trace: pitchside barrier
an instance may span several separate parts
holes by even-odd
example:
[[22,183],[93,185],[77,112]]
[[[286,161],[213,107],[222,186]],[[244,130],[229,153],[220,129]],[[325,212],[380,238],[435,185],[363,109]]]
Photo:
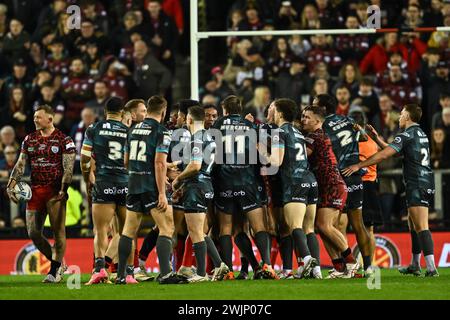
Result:
[[[47,274],[50,267],[50,263],[35,247],[30,240],[0,240],[0,274],[15,274],[19,275],[24,274]],[[373,264],[382,268],[394,268],[401,265],[407,265],[411,260],[411,254],[410,237],[409,233],[384,233],[382,234],[376,234],[376,248],[374,254]],[[74,265],[79,267],[82,273],[91,273],[93,266],[93,239],[68,239],[65,259],[65,263],[69,266]],[[434,232],[433,237],[435,248],[436,265],[439,267],[450,267],[450,232]],[[157,261],[156,250],[152,250],[146,264],[148,272],[159,272],[159,267]],[[320,237],[319,238],[320,246],[320,260],[323,267],[332,266],[331,261],[327,254]],[[235,271],[238,271],[240,267],[240,257],[238,248],[234,245],[233,262]],[[356,240],[353,234],[348,235],[349,244],[353,249],[355,255],[359,256],[359,251],[356,245]],[[279,253],[274,268],[278,271],[282,265]],[[259,254],[255,245],[253,245],[253,250],[259,260]],[[138,239],[139,247],[142,244],[143,238]],[[422,267],[426,266],[422,258]],[[296,263],[294,258],[294,267],[297,267]]]

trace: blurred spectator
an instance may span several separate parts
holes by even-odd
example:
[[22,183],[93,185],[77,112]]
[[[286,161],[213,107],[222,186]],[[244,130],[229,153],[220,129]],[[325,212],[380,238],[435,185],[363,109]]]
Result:
[[446,138],[445,131],[443,128],[435,128],[437,129],[433,129],[431,136],[431,153],[430,157],[432,166],[435,169],[445,168],[449,166],[449,164],[444,163],[443,160],[443,151]]
[[71,129],[70,134],[75,144],[77,152],[76,155],[76,160],[74,168],[74,172],[79,174],[81,173],[80,164],[80,160],[81,150],[83,142],[86,129],[92,124],[96,122],[96,115],[93,109],[86,107],[81,111],[81,121],[78,123],[73,125]]
[[9,107],[6,112],[2,113],[2,117],[6,124],[12,125],[15,129],[16,134],[19,141],[23,140],[27,134],[27,133],[32,127],[32,110],[27,103],[24,89],[20,86],[14,86],[10,91],[9,103]]
[[[335,37],[335,47],[344,62],[348,62],[355,63],[359,62],[365,55],[369,49],[369,39],[367,35],[347,34],[342,34]],[[351,14],[348,15],[346,20],[345,25],[347,29],[358,29],[360,26],[357,16]]]
[[316,81],[315,79],[310,97],[311,102],[316,95],[323,94],[327,94],[329,93],[329,89],[328,82],[324,79],[317,79]]
[[91,42],[87,42],[86,47],[86,51],[83,57],[86,67],[88,76],[95,78],[99,75],[100,64],[101,62],[101,56],[99,52],[97,43],[92,41]]
[[324,0],[315,0],[315,3],[318,10],[318,16],[321,22],[321,28],[337,28],[343,25],[344,19],[341,14],[339,10],[334,10],[336,9],[331,7],[332,1]]
[[404,59],[407,63],[408,70],[411,74],[415,74],[420,68],[422,56],[427,50],[427,44],[420,39],[420,33],[416,32],[404,32],[401,37],[401,42],[404,46],[408,53],[407,57]]
[[10,125],[6,125],[0,129],[0,157],[3,157],[3,152],[7,146],[12,146],[16,149],[18,150],[19,149],[19,145],[17,141],[16,140],[16,136],[14,128]]
[[16,147],[12,145],[9,145],[4,148],[3,153],[3,157],[0,161],[0,178],[6,179],[9,178],[11,172],[15,165],[16,161],[18,157],[18,151]]
[[91,0],[81,0],[80,5],[82,12],[84,18],[88,19],[94,23],[95,29],[98,32],[100,32],[106,35],[109,31],[107,14],[102,5],[99,1]]
[[[227,31],[239,31],[239,26],[241,22],[243,19],[243,15],[241,11],[242,10],[237,9],[233,10],[232,10],[230,14],[229,25],[227,28]],[[227,45],[229,49],[233,49],[234,46],[239,42],[239,38],[234,36],[228,36],[226,42],[227,40]]]
[[211,104],[214,105],[218,105],[218,104],[220,101],[217,97],[211,94],[207,94],[205,95],[204,95],[201,101],[202,103],[202,105],[207,105]]
[[53,83],[55,83],[55,82],[52,77],[51,73],[47,70],[46,69],[42,69],[40,70],[39,70],[32,83],[32,88],[31,93],[29,96],[29,101],[33,101],[41,97],[41,90],[44,85],[48,84],[55,85],[55,90],[58,90],[60,87]]
[[241,86],[243,81],[248,78],[252,78],[255,84],[263,84],[267,77],[266,73],[263,67],[265,63],[261,55],[258,51],[248,40],[244,40],[245,46],[238,46],[238,53],[242,60],[243,64],[242,68],[239,69],[236,75],[236,86]]
[[175,70],[175,56],[178,38],[178,30],[173,20],[162,11],[160,1],[154,0],[149,0],[146,8],[147,10],[146,14],[144,17],[145,31],[151,41],[151,48],[154,55],[174,74]]
[[253,99],[254,90],[253,81],[251,78],[247,78],[245,79],[244,79],[240,88],[236,91],[236,95],[241,99],[243,105],[246,105],[249,101]]
[[67,105],[64,120],[64,127],[68,129],[72,127],[75,123],[79,121],[81,112],[84,107],[86,102],[93,96],[92,88],[94,81],[93,79],[87,76],[85,66],[81,58],[73,58],[70,65],[70,74],[62,79],[62,98],[66,100]]
[[309,41],[305,38],[299,35],[292,35],[289,39],[288,41],[290,50],[295,56],[305,58],[307,53],[311,48]]
[[450,93],[443,92],[445,93],[441,93],[439,99],[439,106],[442,110],[438,112],[433,115],[432,122],[432,129],[435,129],[443,126],[444,119],[443,118],[443,113],[444,109],[450,109]]
[[397,133],[398,129],[398,125],[399,113],[393,109],[393,104],[388,94],[381,94],[379,98],[379,112],[372,118],[371,122],[373,126],[384,140],[387,141]]
[[64,51],[64,44],[63,39],[58,37],[53,40],[49,47],[51,54],[47,56],[47,57],[44,61],[43,68],[48,70],[55,78],[55,82],[56,88],[60,89],[61,82],[63,77],[67,76],[69,72],[69,60],[66,55]]
[[362,74],[375,73],[379,73],[384,71],[387,67],[389,53],[396,51],[400,52],[406,61],[408,56],[408,51],[404,45],[397,42],[399,36],[395,33],[386,33],[383,38],[379,38],[379,39],[375,45],[371,47],[360,63],[360,69]]
[[408,28],[413,29],[419,27],[420,27],[424,24],[422,19],[423,13],[419,6],[415,4],[409,4],[406,13],[406,15],[403,22],[401,26],[403,28]]
[[6,36],[8,29],[7,13],[8,9],[6,5],[2,4],[0,4],[0,53],[3,47],[3,41],[5,36]]
[[109,90],[105,81],[101,80],[97,80],[94,85],[94,93],[95,97],[93,99],[86,102],[86,108],[93,110],[95,115],[96,115],[97,120],[103,120],[105,117],[104,111],[105,105],[106,100],[109,98],[110,94],[109,95]]
[[369,77],[364,77],[361,81],[356,95],[354,101],[356,103],[362,107],[366,115],[369,120],[373,118],[373,116],[379,112],[379,105],[378,97],[374,89],[373,82]]
[[24,60],[20,58],[14,62],[13,69],[13,73],[5,79],[4,83],[2,87],[0,100],[0,104],[8,104],[9,98],[13,87],[20,86],[25,90],[25,94],[27,97],[31,90],[32,85],[32,81],[27,73],[27,66]]
[[271,100],[271,93],[269,88],[265,86],[260,86],[255,89],[254,93],[254,97],[251,101],[246,104],[242,113],[245,117],[249,112],[254,118],[256,120],[262,123],[265,120],[264,113],[265,108],[270,104]]
[[300,21],[301,29],[320,29],[321,27],[321,23],[317,9],[314,5],[310,4],[306,4],[308,5],[305,5],[301,14]]
[[162,3],[162,8],[165,14],[167,14],[175,23],[177,27],[179,34],[182,34],[184,30],[184,24],[183,9],[180,0],[163,0]]
[[355,97],[358,91],[361,78],[361,74],[358,67],[351,63],[347,63],[340,69],[338,79],[335,85],[332,90],[333,93],[336,93],[336,89],[341,86],[345,86],[349,90],[352,97]]
[[132,61],[133,57],[133,44],[131,40],[131,36],[135,33],[143,33],[143,29],[142,25],[138,25],[138,16],[132,11],[128,11],[123,18],[123,23],[114,29],[112,34],[112,38],[114,49],[114,54],[118,56],[120,60],[125,62]]
[[431,75],[428,82],[424,82],[424,90],[426,90],[427,98],[427,103],[426,108],[429,122],[435,113],[439,112],[439,100],[441,93],[448,93],[450,87],[449,68],[448,63],[444,61],[440,61],[436,67],[434,74]]
[[[33,36],[38,39],[42,39],[46,33],[52,30],[55,30],[58,24],[59,15],[65,12],[67,6],[67,2],[63,0],[54,0],[40,12],[36,28]],[[62,36],[62,34],[59,35]]]
[[282,72],[288,72],[291,66],[291,62],[294,56],[287,42],[286,38],[280,36],[276,41],[276,45],[273,50],[272,54],[268,61],[268,73],[270,77],[276,77]]
[[154,57],[144,41],[137,41],[134,45],[134,67],[133,78],[137,88],[134,97],[137,98],[147,99],[153,95],[165,95],[171,84],[171,74],[169,70]]
[[260,19],[258,10],[255,6],[249,5],[245,10],[245,15],[244,19],[240,22],[238,26],[240,31],[253,31],[262,30],[264,26],[264,22]]
[[113,57],[109,57],[104,59],[101,68],[101,74],[104,74],[101,78],[106,84],[108,88],[110,96],[118,96],[125,100],[128,100],[130,94],[134,87],[132,75],[128,68],[125,64],[120,62],[117,58]]
[[431,0],[431,5],[429,8],[425,8],[425,11],[423,17],[424,25],[429,26],[439,26],[443,25],[443,16],[441,10],[442,12],[443,5],[442,0]]
[[349,114],[350,106],[350,93],[349,89],[345,86],[341,86],[337,88],[336,93],[336,98],[338,102],[337,108],[336,110],[336,114],[346,116]]
[[[445,52],[450,46],[450,36],[448,32],[442,31],[434,31],[431,35],[428,42],[428,46],[436,48],[443,52]],[[448,27],[450,26],[450,13],[446,15],[445,15],[443,19],[443,24],[438,24]]]
[[299,12],[293,7],[291,1],[281,1],[281,2],[277,11],[278,11],[275,15],[275,25],[276,29],[282,30],[286,30],[290,29],[293,23],[298,20],[298,16]]
[[420,103],[421,95],[421,87],[417,84],[411,78],[403,79],[402,72],[400,66],[394,64],[389,70],[389,75],[388,79],[384,80],[377,84],[377,89],[380,92],[389,93],[391,98],[394,103],[394,108],[399,111],[402,109],[405,104],[412,103]]
[[3,53],[8,59],[11,62],[19,58],[24,58],[28,56],[27,52],[30,48],[31,44],[29,34],[23,28],[22,22],[16,19],[11,19],[9,26],[9,31],[4,38],[3,43]]
[[322,34],[321,34],[311,36],[312,48],[307,54],[308,69],[311,73],[313,71],[314,67],[317,63],[322,62],[326,63],[329,67],[329,71],[332,76],[337,76],[339,69],[342,65],[342,60],[338,53],[332,46],[332,39]]
[[38,106],[43,105],[47,105],[51,106],[55,113],[53,121],[56,127],[60,128],[59,127],[64,116],[65,109],[65,105],[63,101],[59,98],[56,95],[55,89],[50,82],[47,82],[42,85],[40,92],[41,97],[39,97],[34,103],[32,112],[34,113]]
[[306,65],[304,61],[298,58],[294,58],[291,62],[291,65],[288,71],[281,72],[275,80],[275,98],[289,98],[293,100],[299,104],[302,100],[302,95],[308,95],[311,89],[311,82],[310,78],[306,72]]
[[75,53],[79,55],[82,55],[86,53],[88,43],[93,42],[97,43],[98,49],[102,54],[109,53],[109,46],[108,41],[104,35],[100,32],[95,32],[95,27],[93,21],[88,19],[84,19],[81,23],[81,31],[78,37],[75,38],[73,45],[74,45]]
[[208,93],[212,94],[217,97],[221,100],[225,99],[228,95],[233,94],[233,90],[230,87],[227,82],[224,78],[223,72],[221,67],[217,66],[211,70],[212,79],[206,83],[205,88],[205,93],[202,94],[204,94]]

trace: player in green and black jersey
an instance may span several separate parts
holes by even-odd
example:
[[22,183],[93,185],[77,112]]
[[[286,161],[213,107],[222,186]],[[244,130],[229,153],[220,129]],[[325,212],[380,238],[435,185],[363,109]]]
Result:
[[400,269],[400,273],[420,274],[420,252],[422,251],[424,255],[427,268],[425,276],[438,276],[434,259],[434,246],[431,233],[428,226],[428,210],[431,199],[435,191],[434,186],[434,176],[430,164],[429,140],[418,124],[422,114],[422,110],[417,104],[408,104],[403,107],[399,121],[400,128],[404,130],[396,136],[391,144],[384,143],[374,131],[375,139],[383,149],[365,161],[353,165],[344,170],[344,175],[350,175],[364,167],[376,164],[398,153],[403,154],[403,175],[406,187],[406,195],[408,211],[408,219],[411,232],[413,259],[411,265],[405,268]]
[[[135,283],[132,273],[133,268],[132,263],[133,259],[130,255],[133,241],[139,227],[143,215],[150,213],[159,229],[159,234],[156,246],[160,269],[160,283],[165,284],[186,282],[186,280],[171,272],[170,257],[172,250],[172,237],[174,230],[172,208],[167,199],[166,192],[166,186],[167,156],[170,143],[170,134],[161,124],[166,112],[167,102],[163,97],[153,96],[147,102],[147,115],[143,122],[139,123],[131,129],[128,135],[125,159],[128,164],[129,181],[128,186],[128,193],[126,201],[127,213],[125,225],[119,243],[119,258],[118,275],[116,284]],[[127,267],[127,259],[129,264]]]
[[[124,225],[126,210],[125,206],[128,189],[128,173],[125,167],[124,158],[128,127],[121,122],[122,116],[123,103],[120,98],[112,97],[105,103],[106,119],[91,125],[87,128],[81,152],[81,166],[84,180],[90,193],[92,188],[92,212],[95,237],[94,241],[95,269],[88,284],[97,284],[107,280],[108,276],[105,269],[105,255],[108,245],[108,231],[112,220],[117,212],[120,225]],[[95,184],[91,184],[89,180],[91,159],[95,160]]]
[[[332,148],[338,162],[338,167],[340,171],[349,166],[359,162],[359,141],[367,140],[367,136],[356,124],[352,118],[335,114],[338,102],[335,97],[327,94],[320,94],[314,98],[313,104],[325,108],[327,115],[321,127],[330,139],[332,144]],[[362,169],[352,175],[344,178],[347,188],[348,193],[345,210],[341,213],[347,213],[348,219],[356,235],[357,241],[363,258],[364,270],[371,273],[371,243],[370,236],[364,224],[362,212],[363,190]],[[359,264],[355,264],[352,270],[348,270],[349,273],[354,273],[359,268]],[[347,257],[350,253],[347,249],[346,252],[341,253],[343,257]]]
[[[216,156],[217,170],[215,170],[215,182],[217,194],[215,198],[215,204],[219,211],[220,225],[220,233],[219,242],[222,249],[223,258],[228,267],[232,270],[232,236],[233,214],[246,213],[255,236],[255,241],[263,261],[262,271],[264,276],[270,278],[276,278],[276,274],[270,265],[270,236],[266,230],[263,217],[263,211],[261,207],[261,198],[258,194],[257,186],[255,182],[258,178],[256,168],[258,155],[256,150],[257,136],[256,126],[241,116],[242,110],[241,102],[237,96],[229,96],[221,102],[224,117],[218,119],[211,130],[215,139],[221,139],[223,143],[218,143]],[[231,273],[230,278],[235,277]]]

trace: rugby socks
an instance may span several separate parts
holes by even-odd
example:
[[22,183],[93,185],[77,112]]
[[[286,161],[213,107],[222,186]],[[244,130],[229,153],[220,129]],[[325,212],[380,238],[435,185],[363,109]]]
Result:
[[188,235],[184,242],[183,241],[184,250],[183,254],[182,263],[181,263],[183,266],[190,267],[195,264],[195,255],[193,251],[193,244],[191,239],[189,235]]
[[279,237],[276,237],[272,236],[271,249],[270,254],[271,260],[271,264],[273,267],[276,263],[276,260],[278,256],[280,249],[279,245],[280,245]]
[[356,263],[356,262],[355,258],[354,258],[350,248],[348,248],[343,252],[341,254],[346,264],[347,263]]
[[135,248],[134,255],[133,265],[135,268],[139,267],[139,256],[137,248]]
[[294,244],[300,255],[305,261],[306,259],[305,263],[309,260],[305,258],[311,255],[309,249],[307,245],[306,237],[302,228],[297,228],[292,231],[292,236],[294,243]]
[[128,258],[131,252],[132,248],[133,239],[128,237],[124,235],[121,235],[119,242],[118,251],[119,249],[119,260],[117,273],[117,277],[120,278],[125,278],[126,274],[125,274],[127,263]]
[[310,233],[306,235],[307,243],[307,244],[313,258],[314,257],[317,261],[320,266],[320,249],[319,242],[318,242],[316,234],[313,232]]
[[193,244],[193,249],[194,251],[197,264],[197,274],[200,276],[204,277],[206,274],[206,256],[207,248],[206,243],[205,241],[201,241]]
[[101,269],[105,268],[105,258],[100,258],[100,257],[95,259],[95,267],[94,272],[100,272]]
[[140,250],[139,253],[140,265],[143,265],[147,259],[150,253],[154,248],[156,246],[156,242],[159,234],[159,230],[157,229],[151,229],[151,231],[145,237]]
[[371,265],[371,256],[362,256],[363,262],[363,268],[365,272]]
[[110,257],[106,256],[105,257],[105,269],[109,269],[113,261]]
[[129,275],[134,276],[134,266],[132,265],[127,265],[126,269],[126,273],[127,277]]
[[177,237],[177,242],[175,250],[176,267],[175,268],[177,271],[183,264],[183,258],[185,246],[186,236],[178,234]]
[[418,267],[420,267],[420,263],[421,253],[422,249],[420,240],[418,235],[416,231],[415,230],[411,230],[410,232],[411,236],[412,252],[412,260],[411,265]]
[[256,247],[257,246],[264,264],[266,264],[270,265],[271,261],[270,260],[270,248],[271,238],[268,232],[264,231],[259,231],[261,232],[256,233],[254,238],[255,238]]
[[247,259],[247,262],[251,264],[253,270],[256,270],[259,266],[258,262],[255,256],[253,251],[253,247],[250,239],[247,234],[248,233],[242,232],[237,235],[234,238],[236,245],[242,253],[243,257]]
[[245,258],[242,254],[240,258],[241,264],[240,272],[243,273],[241,272],[248,274],[248,272],[249,262],[247,258]]
[[55,278],[56,276],[56,274],[61,265],[61,262],[55,261],[56,260],[51,260],[51,265],[50,270],[48,274],[50,274],[54,276]]
[[221,262],[222,264],[222,259],[221,259],[217,249],[214,243],[210,237],[208,236],[206,236],[204,237],[207,248],[207,252],[209,257],[212,261],[215,268],[220,267]]
[[418,235],[421,245],[427,268],[427,270],[432,271],[436,269],[434,258],[434,245],[431,233],[429,230],[426,230],[419,232]]
[[230,271],[234,270],[233,269],[232,256],[233,251],[233,247],[231,235],[224,235],[219,237],[219,242],[221,250],[221,256],[224,263],[229,267]]
[[343,258],[339,258],[337,259],[333,259],[332,262],[333,266],[336,271],[343,272],[345,271],[345,260]]
[[160,268],[160,273],[161,277],[163,277],[169,273],[171,272],[170,261],[170,257],[172,249],[172,242],[171,238],[164,236],[158,236],[157,240],[156,245],[157,254]]
[[283,266],[283,270],[292,270],[293,248],[292,238],[290,235],[280,239],[279,244],[279,249],[282,260]]

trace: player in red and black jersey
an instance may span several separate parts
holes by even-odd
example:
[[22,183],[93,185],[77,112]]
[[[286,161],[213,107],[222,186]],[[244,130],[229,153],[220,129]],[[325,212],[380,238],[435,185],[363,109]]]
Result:
[[302,116],[302,126],[304,131],[308,132],[307,139],[307,146],[308,158],[318,182],[319,198],[316,224],[324,242],[326,248],[332,260],[336,270],[331,277],[345,277],[349,275],[345,269],[346,267],[345,262],[354,266],[355,262],[345,236],[333,225],[338,218],[340,210],[343,210],[346,203],[347,195],[346,185],[339,171],[337,161],[332,149],[330,138],[325,133],[321,127],[326,115],[324,108],[310,106],[305,109]]
[[[39,250],[51,263],[50,271],[43,282],[52,283],[60,282],[62,278],[61,266],[65,252],[66,244],[65,226],[67,190],[72,180],[76,151],[75,145],[71,138],[53,126],[54,111],[49,105],[38,106],[34,114],[34,120],[36,131],[26,136],[22,144],[20,156],[11,174],[8,184],[8,195],[13,201],[17,202],[13,189],[15,185],[21,178],[28,162],[31,167],[31,179],[32,199],[27,203],[26,216],[28,233],[34,244]],[[49,214],[51,226],[54,233],[55,243],[53,249],[42,233],[47,213]]]

